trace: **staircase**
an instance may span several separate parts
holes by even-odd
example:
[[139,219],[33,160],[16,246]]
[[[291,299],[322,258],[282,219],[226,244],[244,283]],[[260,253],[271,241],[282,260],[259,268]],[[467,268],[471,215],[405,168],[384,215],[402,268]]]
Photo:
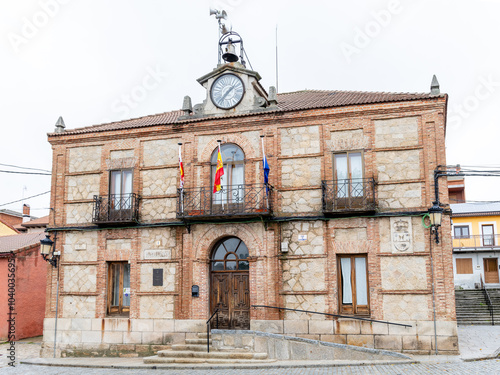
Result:
[[[479,289],[474,289],[470,290],[455,290],[456,307],[457,323],[460,325],[490,325],[492,324],[490,311],[483,290]],[[488,292],[492,301],[495,325],[500,325],[500,289],[488,289]]]
[[275,360],[268,359],[268,353],[256,353],[240,350],[231,350],[217,349],[211,346],[213,340],[209,339],[210,347],[210,353],[207,352],[207,333],[198,333],[196,339],[186,339],[184,344],[172,345],[172,349],[159,351],[156,356],[144,357],[144,363],[147,364],[190,363],[190,364],[199,363],[263,363],[274,362]]

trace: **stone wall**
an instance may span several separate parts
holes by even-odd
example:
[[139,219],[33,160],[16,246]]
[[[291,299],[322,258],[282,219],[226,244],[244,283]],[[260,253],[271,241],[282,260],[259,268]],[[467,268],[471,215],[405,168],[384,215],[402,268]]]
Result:
[[385,210],[389,209],[390,210],[412,208],[422,207],[422,183],[406,183],[403,184],[378,185],[378,205],[380,209]]
[[374,121],[375,125],[375,148],[386,148],[410,146],[418,145],[419,141],[418,136],[418,117],[404,117],[387,120],[378,120]]
[[176,215],[176,206],[177,202],[176,198],[162,198],[158,199],[143,199],[141,207],[141,218],[144,222],[161,221],[159,220],[175,219]]
[[93,199],[94,195],[99,195],[100,180],[101,174],[86,174],[88,175],[70,176],[67,177],[67,200],[84,200]]
[[178,163],[178,145],[179,139],[163,139],[161,140],[155,140],[145,141],[142,143],[143,147],[143,164],[145,167],[154,166],[158,166],[176,164]]
[[[410,357],[397,353],[380,350],[347,346],[343,344],[324,342],[316,340],[293,337],[255,331],[213,330],[212,337],[214,347],[218,350],[242,350],[257,353],[267,353],[269,359],[284,360],[344,360],[348,361],[359,360],[371,361],[378,360],[405,360],[410,359]],[[319,322],[311,322],[310,323],[316,324]],[[330,321],[330,326],[333,326]]]
[[179,173],[178,168],[168,168],[162,169],[148,170],[142,171],[142,183],[143,185],[142,196],[160,196],[170,194],[176,194],[177,190],[177,178]]
[[287,159],[282,162],[281,178],[283,187],[300,187],[319,186],[321,183],[321,158],[302,158],[300,159]]
[[320,134],[318,126],[302,126],[304,127],[282,128],[281,131],[281,156],[294,156],[308,154],[312,154],[320,152]]
[[421,179],[420,150],[410,150],[408,151],[398,151],[376,152],[376,161],[378,176],[378,181],[391,181],[404,180]]
[[77,204],[68,204],[65,206],[66,212],[66,224],[80,224],[87,225],[92,222],[93,204],[91,203],[81,203]]
[[[281,196],[281,211],[286,214],[294,214],[316,212],[321,212],[322,206],[321,189],[317,189],[313,190],[304,190],[284,191],[280,194]],[[279,215],[279,211],[277,214]]]
[[101,168],[101,156],[102,146],[89,146],[87,147],[77,147],[69,149],[69,154],[68,171],[71,173],[78,172],[99,171]]

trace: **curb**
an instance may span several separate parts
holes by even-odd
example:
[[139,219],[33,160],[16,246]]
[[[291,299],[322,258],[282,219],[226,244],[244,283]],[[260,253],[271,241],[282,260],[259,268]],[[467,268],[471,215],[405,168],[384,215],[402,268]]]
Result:
[[142,363],[125,365],[111,364],[79,364],[71,363],[45,362],[39,362],[35,360],[21,360],[20,364],[37,366],[60,367],[100,368],[127,369],[174,369],[178,370],[187,369],[260,369],[272,368],[274,369],[285,368],[315,368],[334,367],[357,366],[389,365],[410,364],[415,364],[420,362],[412,360],[388,361],[325,361],[322,363],[309,363],[305,361],[298,361],[294,363],[290,361],[262,364],[239,364],[235,363],[221,364],[175,364],[165,364],[147,365]]

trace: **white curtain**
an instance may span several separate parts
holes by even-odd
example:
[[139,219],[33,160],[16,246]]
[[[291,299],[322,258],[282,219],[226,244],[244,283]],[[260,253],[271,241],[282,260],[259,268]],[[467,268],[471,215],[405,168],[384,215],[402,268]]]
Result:
[[341,258],[341,262],[342,292],[342,304],[352,304],[352,296],[351,273],[351,258]]
[[368,303],[367,285],[366,274],[366,258],[356,257],[355,260],[355,276],[357,305],[367,305]]

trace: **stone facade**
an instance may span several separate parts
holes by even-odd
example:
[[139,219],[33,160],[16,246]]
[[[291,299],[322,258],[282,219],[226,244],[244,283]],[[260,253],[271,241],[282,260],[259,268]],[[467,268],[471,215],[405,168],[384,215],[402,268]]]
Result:
[[[206,329],[205,322],[211,314],[212,276],[210,261],[213,249],[223,239],[235,236],[248,247],[248,300],[251,305],[265,305],[340,315],[348,302],[342,300],[342,272],[340,258],[365,259],[368,297],[365,310],[347,315],[411,325],[407,328],[392,325],[302,312],[249,308],[249,329],[340,344],[424,354],[434,350],[433,310],[429,232],[422,224],[422,217],[433,201],[432,169],[444,164],[444,116],[446,97],[428,99],[283,112],[278,115],[267,113],[201,118],[191,122],[111,130],[97,134],[59,133],[48,136],[54,148],[54,164],[51,229],[58,232],[57,250],[61,251],[57,355],[114,355],[127,352],[146,354],[192,337]],[[272,216],[205,216],[186,221],[177,216],[179,198],[178,143],[182,143],[186,190],[211,186],[211,159],[219,139],[242,148],[245,184],[262,184],[262,134],[270,169]],[[450,221],[445,215],[441,231],[442,243],[432,245],[435,284],[438,349],[440,353],[456,353],[457,347],[450,245]],[[133,170],[132,192],[140,196],[138,221],[119,225],[92,224],[93,195],[106,196],[110,190],[109,171],[119,166]],[[342,192],[323,190],[324,184],[333,182],[336,173],[332,154],[353,151],[362,155],[363,178],[374,180],[374,208],[364,206],[365,187],[355,193],[352,185]],[[116,261],[130,269],[130,287],[119,291],[130,298],[130,310],[117,317],[109,311],[109,266]],[[48,276],[46,313],[43,354],[52,355],[56,307],[57,274],[52,270]],[[323,200],[327,194],[335,203],[329,212]],[[441,202],[447,203],[446,189],[442,188]],[[215,206],[208,195],[208,207]]]

